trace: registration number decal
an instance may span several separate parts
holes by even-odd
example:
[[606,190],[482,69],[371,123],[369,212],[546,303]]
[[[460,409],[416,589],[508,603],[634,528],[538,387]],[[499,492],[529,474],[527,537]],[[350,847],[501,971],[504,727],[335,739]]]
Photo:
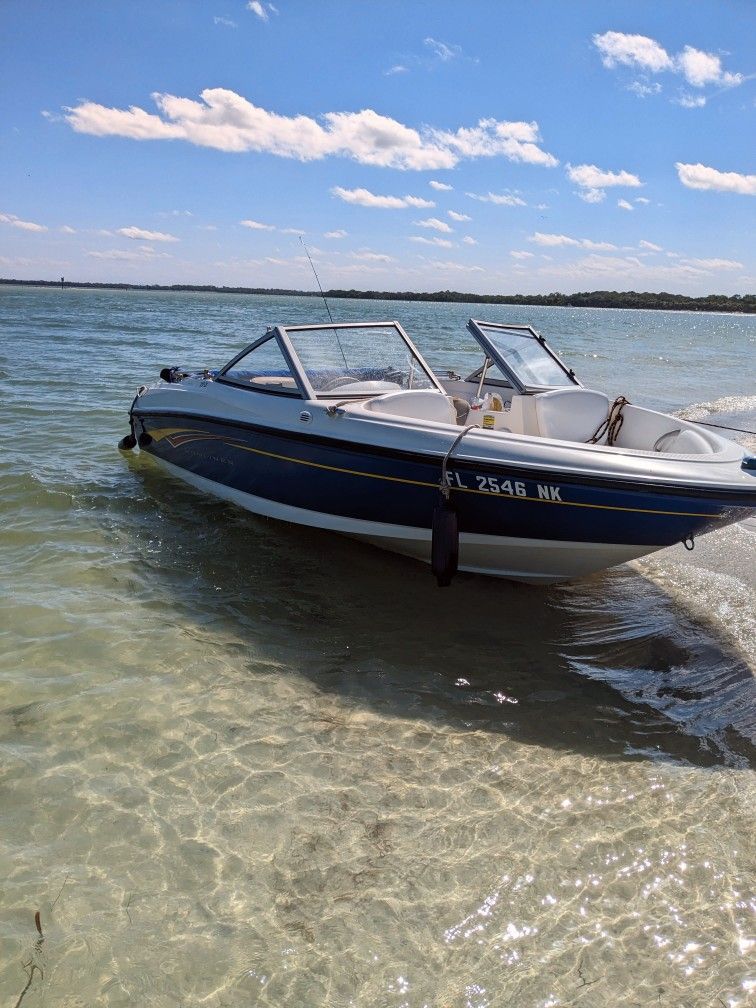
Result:
[[[535,499],[562,503],[561,489],[559,485],[535,483],[490,476],[463,474],[450,469],[447,473],[447,482],[450,487],[499,495]],[[474,485],[470,485],[469,479],[474,480]]]

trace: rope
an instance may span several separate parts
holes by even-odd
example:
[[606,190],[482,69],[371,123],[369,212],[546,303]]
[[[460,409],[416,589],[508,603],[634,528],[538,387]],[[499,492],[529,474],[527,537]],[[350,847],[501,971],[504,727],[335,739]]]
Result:
[[592,436],[586,443],[591,444],[596,444],[606,435],[606,442],[608,446],[614,445],[624,423],[624,418],[622,412],[624,406],[630,404],[628,400],[623,396],[619,396],[615,400],[609,410],[607,417],[599,426]]
[[442,496],[448,500],[450,495],[450,487],[447,480],[447,466],[451,455],[454,450],[467,433],[474,429],[479,427],[480,425],[476,423],[465,427],[455,438],[443,459],[440,487]]

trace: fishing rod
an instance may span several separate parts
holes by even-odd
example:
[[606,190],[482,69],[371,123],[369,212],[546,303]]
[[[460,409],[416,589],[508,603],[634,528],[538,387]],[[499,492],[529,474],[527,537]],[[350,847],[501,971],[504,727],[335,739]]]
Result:
[[346,368],[348,369],[348,364],[336,327],[332,314],[316,270],[308,249],[302,235],[300,233],[299,238],[308,260],[314,275],[330,321],[334,327],[333,331]]

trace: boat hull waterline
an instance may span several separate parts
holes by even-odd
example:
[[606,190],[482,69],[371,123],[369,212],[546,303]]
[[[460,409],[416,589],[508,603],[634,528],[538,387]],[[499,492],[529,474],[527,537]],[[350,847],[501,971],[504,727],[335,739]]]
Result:
[[[442,454],[413,453],[344,440],[190,415],[143,410],[135,403],[133,418],[141,435],[140,446],[168,471],[194,487],[260,515],[346,534],[428,563],[431,552],[431,516],[438,499]],[[550,583],[576,578],[631,560],[739,520],[751,512],[752,504],[746,493],[646,484],[610,477],[587,477],[494,460],[472,460],[461,457],[450,460],[447,479],[459,518],[459,569],[534,583]]]

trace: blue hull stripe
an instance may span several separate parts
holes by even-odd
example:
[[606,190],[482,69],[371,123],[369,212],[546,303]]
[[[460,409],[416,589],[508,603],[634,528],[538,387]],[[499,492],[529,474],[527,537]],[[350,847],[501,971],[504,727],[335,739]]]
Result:
[[[253,495],[297,507],[356,519],[428,528],[438,495],[440,458],[375,455],[370,447],[342,441],[298,441],[293,455],[291,438],[239,428],[236,424],[150,414],[137,419],[154,438],[147,451],[193,473]],[[581,484],[548,473],[536,474],[513,467],[510,477],[503,462],[490,467],[468,461],[452,462],[449,469],[453,497],[463,532],[563,541],[585,541],[662,546],[740,519],[752,510],[743,504],[698,497],[679,490],[673,494],[639,486],[631,490]]]

